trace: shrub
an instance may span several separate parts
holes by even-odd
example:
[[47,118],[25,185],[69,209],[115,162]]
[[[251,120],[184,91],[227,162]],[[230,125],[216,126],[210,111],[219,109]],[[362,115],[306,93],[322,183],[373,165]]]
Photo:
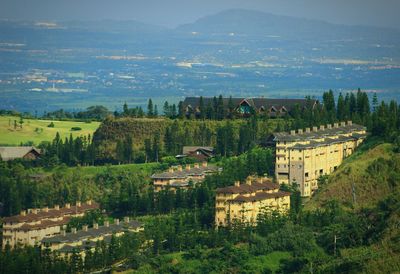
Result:
[[52,122],[46,127],[53,128],[55,127],[55,124]]
[[72,126],[71,131],[79,131],[83,129],[80,127],[73,127]]

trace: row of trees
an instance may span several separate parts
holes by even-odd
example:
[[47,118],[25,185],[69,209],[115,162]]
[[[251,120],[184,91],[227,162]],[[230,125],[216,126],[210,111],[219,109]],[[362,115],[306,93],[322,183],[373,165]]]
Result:
[[[128,233],[120,237],[112,237],[110,243],[98,242],[94,251],[88,251],[84,261],[74,252],[69,259],[60,258],[48,250],[30,247],[13,250],[6,249],[1,251],[0,265],[3,273],[23,273],[29,270],[29,273],[75,273],[109,268],[115,262],[124,260],[125,264],[141,273],[157,272],[174,273],[200,271],[204,273],[228,271],[235,272],[239,271],[272,273],[272,269],[261,258],[277,252],[283,252],[279,267],[279,273],[289,273],[314,271],[320,273],[330,273],[341,272],[352,273],[365,271],[365,264],[372,258],[382,256],[378,253],[361,252],[363,247],[380,241],[384,225],[395,212],[399,204],[399,200],[392,197],[374,208],[357,212],[345,211],[334,201],[317,210],[308,212],[300,211],[299,215],[282,216],[273,212],[267,212],[259,215],[256,226],[249,226],[244,223],[235,223],[228,229],[199,226],[199,216],[196,210],[178,210],[169,215],[149,217],[145,221],[145,233]],[[181,262],[174,262],[161,254],[182,252]],[[339,251],[346,249],[351,252],[340,255]],[[335,235],[340,235],[335,242]],[[392,265],[387,267],[393,269]]]

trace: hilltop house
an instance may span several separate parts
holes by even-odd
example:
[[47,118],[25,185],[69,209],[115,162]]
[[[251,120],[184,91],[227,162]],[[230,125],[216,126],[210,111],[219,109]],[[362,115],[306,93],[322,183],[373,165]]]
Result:
[[268,211],[277,211],[281,213],[286,213],[290,208],[290,193],[279,190],[279,184],[273,183],[271,179],[259,177],[248,177],[243,185],[238,181],[232,186],[216,189],[216,203],[215,226],[227,226],[236,222],[243,222],[251,224],[255,224],[259,215]]
[[180,158],[189,157],[194,158],[200,162],[202,162],[206,161],[211,158],[214,157],[214,149],[213,147],[195,146],[184,146],[183,148],[182,155],[178,155],[175,157]]
[[7,161],[18,159],[35,160],[39,158],[41,153],[42,152],[38,149],[32,146],[21,146],[19,147],[0,147],[0,160]]
[[[297,107],[301,110],[308,107],[314,108],[318,101],[310,99],[278,99],[256,98],[222,98],[223,106],[227,110],[232,107],[235,114],[247,116],[254,112],[260,114],[264,114],[270,117],[279,117],[287,115]],[[205,109],[208,106],[214,107],[216,103],[217,98],[209,97],[186,97],[183,103],[184,110],[187,116],[193,115],[198,116],[201,112],[201,98]]]

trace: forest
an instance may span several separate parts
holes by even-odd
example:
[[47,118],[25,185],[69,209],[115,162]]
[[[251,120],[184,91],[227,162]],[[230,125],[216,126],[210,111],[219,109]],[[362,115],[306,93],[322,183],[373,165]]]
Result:
[[[94,136],[62,139],[56,136],[53,142],[42,144],[45,154],[36,164],[23,161],[0,162],[0,189],[1,217],[17,214],[23,209],[47,206],[91,199],[98,201],[106,213],[96,212],[85,218],[71,220],[70,226],[92,225],[94,220],[100,223],[106,218],[130,216],[145,223],[144,233],[127,233],[122,237],[113,237],[110,243],[98,242],[94,252],[90,252],[84,261],[75,253],[68,260],[40,247],[3,248],[0,257],[0,273],[72,273],[125,268],[138,273],[368,273],[399,271],[400,234],[397,228],[400,212],[399,180],[400,176],[400,116],[397,102],[380,102],[373,96],[371,105],[366,93],[361,92],[341,95],[336,100],[331,92],[324,93],[323,102],[314,109],[297,109],[287,117],[271,119],[254,115],[246,119],[197,119],[181,117],[160,118],[154,108],[147,118],[130,117],[130,110],[122,117],[107,117]],[[252,174],[274,176],[274,150],[262,146],[264,139],[272,132],[335,122],[348,119],[368,127],[369,137],[356,154],[345,161],[365,164],[366,174],[358,175],[354,167],[341,169],[326,182],[321,182],[322,188],[310,201],[301,198],[297,188],[283,185],[282,189],[291,192],[291,210],[287,216],[267,211],[258,218],[256,227],[243,223],[235,223],[226,228],[214,229],[215,188],[233,185],[234,180],[242,180]],[[221,167],[223,172],[207,177],[203,183],[187,190],[153,192],[148,176],[177,163],[172,157],[181,151],[182,145],[214,145],[217,155],[211,162]],[[363,181],[368,174],[368,183],[374,186],[372,194],[377,196],[373,203],[356,205],[330,197],[317,207],[306,206],[327,189],[334,193],[340,190],[329,188],[342,176],[353,176],[353,181]],[[365,163],[359,157],[383,143],[387,144],[384,161],[378,156]],[[381,193],[378,186],[385,184],[390,192]],[[38,180],[34,174],[44,174]]]

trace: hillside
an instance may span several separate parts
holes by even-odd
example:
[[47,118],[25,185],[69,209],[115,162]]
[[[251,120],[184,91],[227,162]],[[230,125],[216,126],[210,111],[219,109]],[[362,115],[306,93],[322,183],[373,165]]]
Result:
[[[161,137],[163,136],[167,127],[172,125],[176,121],[180,130],[183,131],[188,139],[199,141],[199,135],[201,130],[201,126],[205,126],[211,130],[211,145],[215,145],[215,137],[217,127],[224,125],[227,121],[204,120],[206,121],[196,120],[173,120],[162,118],[153,119],[143,118],[119,118],[117,119],[107,119],[99,126],[94,135],[95,142],[106,145],[114,143],[118,140],[123,138],[129,134],[133,139],[133,143],[138,147],[142,147],[146,138],[152,138],[156,133],[160,133]],[[271,119],[269,120],[258,120],[258,137],[265,137],[275,129],[278,123],[283,123],[283,120],[279,119]],[[240,125],[247,123],[247,120],[243,119],[230,120],[237,135]],[[192,145],[209,145],[197,143]]]
[[[360,216],[367,216],[378,229],[366,239],[371,245],[355,248],[342,249],[340,253],[341,259],[352,261],[365,266],[365,273],[392,273],[400,269],[399,253],[400,233],[398,226],[400,219],[400,189],[398,181],[400,171],[399,167],[400,159],[400,153],[393,153],[393,144],[381,144],[368,150],[368,145],[364,146],[355,154],[345,161],[343,165],[333,174],[329,178],[310,201],[305,204],[305,210],[311,211],[317,209],[326,208],[328,200],[336,200],[346,209],[356,213]],[[352,189],[353,182],[357,201],[353,203]],[[334,259],[329,265],[335,265],[336,261]]]
[[[52,141],[58,131],[63,139],[70,136],[71,132],[74,137],[79,136],[86,136],[89,134],[93,135],[94,131],[98,128],[100,122],[90,122],[90,123],[71,121],[42,120],[32,119],[25,119],[21,129],[19,126],[19,122],[20,118],[15,116],[0,116],[0,145],[19,145],[22,143],[33,142],[34,145],[38,145],[43,141]],[[82,130],[76,131],[71,130],[72,127],[80,127]],[[14,130],[14,121],[17,121],[17,128]],[[54,127],[47,127],[52,122],[54,123]]]
[[[317,193],[313,197],[310,201],[305,204],[305,209],[315,209],[320,207],[328,201],[334,199],[338,201],[343,205],[347,207],[355,207],[357,208],[376,205],[377,202],[387,197],[393,190],[386,177],[382,176],[378,181],[375,175],[371,173],[373,163],[382,159],[400,159],[400,155],[393,153],[393,146],[390,144],[381,144],[368,150],[362,147],[353,155],[344,161],[344,163],[330,176],[325,184],[321,186]],[[356,204],[353,203],[352,188],[353,182],[356,195]]]

